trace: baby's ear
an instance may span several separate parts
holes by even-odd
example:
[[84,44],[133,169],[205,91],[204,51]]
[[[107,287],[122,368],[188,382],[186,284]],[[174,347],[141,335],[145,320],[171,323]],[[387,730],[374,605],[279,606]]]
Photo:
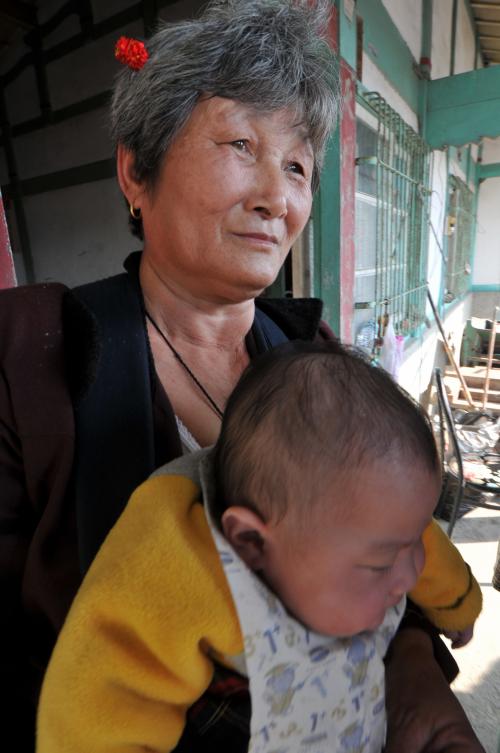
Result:
[[250,569],[256,571],[262,569],[264,562],[264,549],[267,536],[267,525],[256,512],[243,507],[234,506],[226,509],[221,518],[221,524],[224,535],[237,553]]

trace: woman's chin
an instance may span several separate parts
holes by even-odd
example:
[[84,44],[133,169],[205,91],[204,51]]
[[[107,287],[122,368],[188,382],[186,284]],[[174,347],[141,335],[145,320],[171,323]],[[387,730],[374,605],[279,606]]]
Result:
[[269,287],[273,284],[277,277],[277,274],[242,274],[239,278],[235,277],[224,285],[224,293],[223,297],[233,302],[241,302],[250,300],[259,296]]
[[264,254],[252,253],[245,256],[233,257],[234,262],[232,272],[234,279],[255,289],[264,290],[275,282],[284,263],[284,259],[282,254]]

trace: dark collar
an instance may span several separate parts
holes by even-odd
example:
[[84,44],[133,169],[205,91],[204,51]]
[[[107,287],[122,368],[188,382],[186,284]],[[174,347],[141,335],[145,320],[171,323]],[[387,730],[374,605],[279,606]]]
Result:
[[[294,339],[313,340],[317,332],[322,315],[323,303],[319,298],[274,298],[258,297],[255,302],[257,307],[271,318],[282,330],[288,339]],[[137,251],[130,254],[124,262],[124,266],[128,273],[138,282],[141,252]]]

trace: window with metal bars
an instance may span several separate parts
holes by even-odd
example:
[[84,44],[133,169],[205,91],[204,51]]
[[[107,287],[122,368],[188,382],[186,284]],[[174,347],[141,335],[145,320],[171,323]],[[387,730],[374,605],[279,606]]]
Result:
[[444,300],[448,303],[463,295],[469,287],[474,233],[474,194],[462,180],[451,173],[448,180],[448,192],[447,253],[446,276]]
[[413,335],[425,319],[427,259],[427,242],[426,221],[429,197],[430,149],[418,135],[377,92],[362,92],[357,98],[367,112],[367,119],[357,120],[357,160],[355,258],[355,304],[354,325],[357,343],[374,351],[390,315],[396,334]]

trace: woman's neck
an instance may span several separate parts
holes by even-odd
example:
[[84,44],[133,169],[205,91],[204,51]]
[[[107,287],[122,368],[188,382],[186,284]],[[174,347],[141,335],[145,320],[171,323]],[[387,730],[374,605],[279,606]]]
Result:
[[196,297],[186,290],[162,278],[151,264],[143,257],[140,268],[140,281],[146,309],[156,323],[172,340],[185,343],[191,347],[200,347],[205,349],[223,351],[237,351],[243,346],[245,337],[252,325],[254,317],[254,299],[235,303],[231,302],[216,302]]

